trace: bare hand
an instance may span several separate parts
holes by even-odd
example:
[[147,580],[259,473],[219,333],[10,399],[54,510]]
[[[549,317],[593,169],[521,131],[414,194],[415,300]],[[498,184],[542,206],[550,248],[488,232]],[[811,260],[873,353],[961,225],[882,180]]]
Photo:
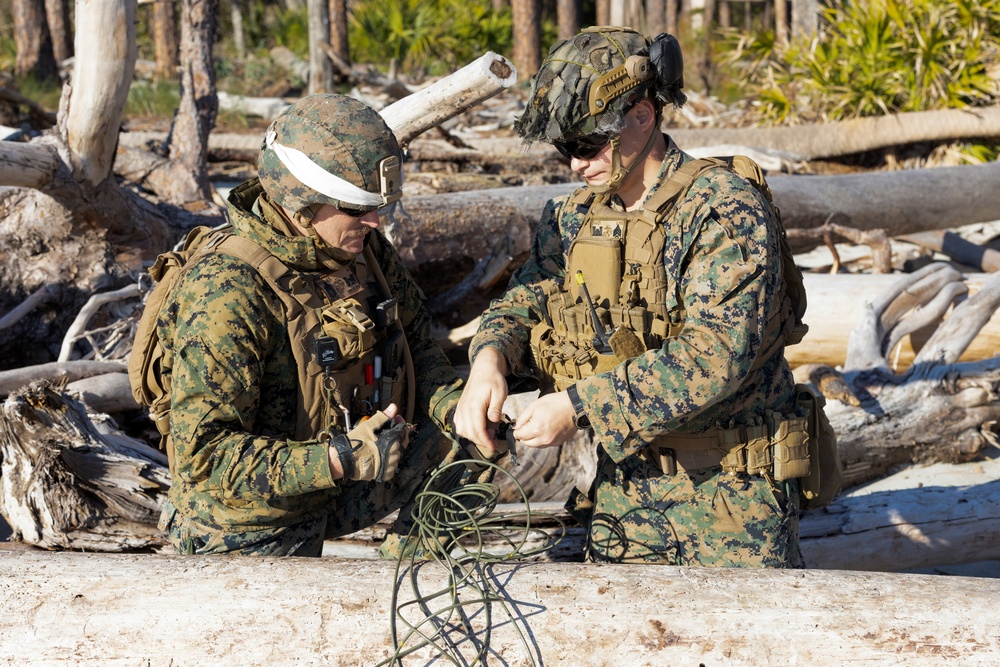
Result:
[[514,434],[519,443],[529,447],[541,448],[561,445],[576,433],[575,412],[569,397],[565,391],[542,396],[531,404],[518,417]]
[[486,458],[491,458],[495,450],[494,437],[496,426],[502,418],[502,408],[508,394],[508,386],[505,378],[508,371],[507,362],[500,351],[492,347],[484,347],[477,356],[470,370],[469,376],[455,412],[454,423],[456,434],[473,442]]

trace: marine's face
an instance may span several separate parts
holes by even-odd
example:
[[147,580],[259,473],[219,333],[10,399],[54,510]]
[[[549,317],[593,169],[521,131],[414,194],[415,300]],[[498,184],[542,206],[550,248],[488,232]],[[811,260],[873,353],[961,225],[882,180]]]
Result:
[[[625,117],[625,126],[620,133],[620,158],[623,165],[631,166],[644,149],[650,133],[642,127],[643,124],[638,117],[643,114],[650,114],[653,106],[645,100],[629,110]],[[612,146],[609,141],[594,157],[587,159],[573,156],[570,161],[571,169],[577,173],[591,186],[599,186],[608,182],[612,175]],[[637,173],[630,173],[626,178],[626,183],[639,177]]]
[[370,231],[379,227],[380,222],[377,210],[369,211],[360,216],[353,216],[332,205],[326,204],[316,210],[312,219],[312,225],[317,234],[329,245],[354,254],[359,254],[363,250],[365,238]]

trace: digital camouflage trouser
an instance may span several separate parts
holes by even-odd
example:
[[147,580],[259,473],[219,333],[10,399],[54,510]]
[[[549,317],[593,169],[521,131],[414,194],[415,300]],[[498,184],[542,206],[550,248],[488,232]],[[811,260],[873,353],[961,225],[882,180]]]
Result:
[[679,468],[674,475],[665,474],[657,464],[640,455],[632,456],[617,465],[600,449],[598,469],[592,491],[594,503],[588,536],[587,559],[591,561],[625,563],[656,563],[680,565],[764,567],[802,567],[798,536],[798,481],[772,484],[764,477],[724,474],[719,467],[685,471]]
[[331,504],[327,514],[291,525],[259,529],[222,529],[182,516],[168,503],[161,518],[161,525],[178,554],[228,554],[270,556],[321,556],[323,541],[352,533],[375,523],[394,511],[400,510],[399,515],[386,537],[386,541],[380,553],[383,557],[396,558],[398,549],[405,548],[399,536],[406,536],[412,523],[410,516],[413,498],[423,486],[432,470],[451,448],[452,443],[432,422],[424,421],[411,438],[395,475],[391,481],[379,484],[374,482],[349,482]]

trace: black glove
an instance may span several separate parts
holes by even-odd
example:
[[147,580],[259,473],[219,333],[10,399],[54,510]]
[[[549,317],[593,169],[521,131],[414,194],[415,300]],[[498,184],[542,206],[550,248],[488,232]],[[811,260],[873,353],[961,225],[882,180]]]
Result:
[[408,426],[404,421],[390,425],[390,420],[382,411],[377,413],[347,433],[334,436],[331,440],[331,446],[336,449],[342,468],[344,478],[359,481],[373,481],[382,482],[392,479],[398,467],[401,455],[406,446],[409,432]]

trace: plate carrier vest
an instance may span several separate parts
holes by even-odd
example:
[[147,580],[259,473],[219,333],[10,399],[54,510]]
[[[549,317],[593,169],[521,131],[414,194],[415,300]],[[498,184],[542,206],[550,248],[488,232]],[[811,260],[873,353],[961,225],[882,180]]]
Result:
[[189,233],[182,250],[161,254],[148,272],[157,283],[147,299],[129,362],[129,377],[134,397],[141,405],[147,405],[172,465],[173,448],[169,446],[172,358],[157,336],[157,315],[187,270],[208,253],[225,253],[243,260],[257,271],[284,306],[287,330],[298,372],[297,414],[294,440],[322,440],[337,431],[348,431],[362,418],[395,402],[409,423],[413,417],[415,384],[412,361],[394,299],[389,298],[389,287],[369,248],[359,255],[352,267],[326,273],[297,271],[289,268],[263,247],[224,228],[197,227]]

